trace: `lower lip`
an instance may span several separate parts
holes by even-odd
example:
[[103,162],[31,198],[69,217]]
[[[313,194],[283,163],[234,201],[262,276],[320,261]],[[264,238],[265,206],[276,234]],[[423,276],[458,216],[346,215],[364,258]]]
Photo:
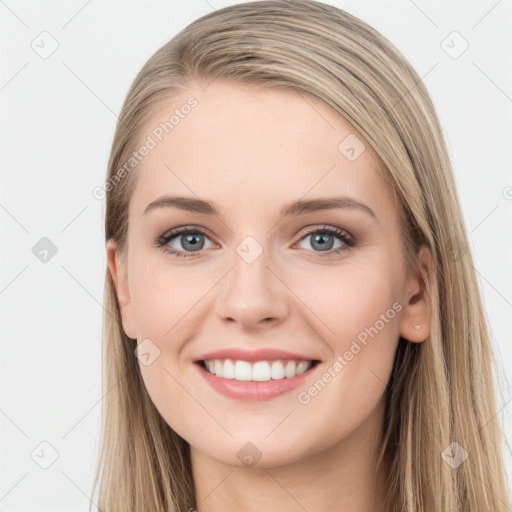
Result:
[[307,379],[319,363],[315,364],[303,373],[295,377],[265,381],[240,381],[233,379],[227,379],[215,376],[203,368],[200,363],[195,363],[195,365],[204,379],[216,390],[226,396],[242,400],[253,400],[257,401],[266,400],[290,391],[300,386]]

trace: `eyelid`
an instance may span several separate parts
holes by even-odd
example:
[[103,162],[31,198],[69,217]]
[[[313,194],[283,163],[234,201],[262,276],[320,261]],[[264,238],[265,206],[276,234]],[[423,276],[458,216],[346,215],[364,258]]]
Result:
[[[313,224],[303,228],[297,236],[295,243],[316,232],[326,231],[334,234],[338,236],[342,234],[354,242],[355,239],[349,232],[342,228],[339,228],[325,224],[321,228],[319,224]],[[207,229],[197,225],[185,225],[169,229],[161,235],[158,239],[163,241],[165,238],[174,237],[184,232],[195,231],[212,238],[211,232]]]
[[210,231],[205,228],[195,225],[186,225],[182,226],[179,226],[168,230],[161,235],[156,241],[163,241],[167,238],[173,238],[183,233],[192,232],[197,232],[209,237],[212,238]]
[[299,236],[298,241],[302,240],[305,237],[317,232],[327,232],[337,236],[344,236],[354,242],[355,242],[355,237],[350,234],[347,230],[332,225],[326,224],[321,225],[317,224],[313,224],[306,227],[302,229]]

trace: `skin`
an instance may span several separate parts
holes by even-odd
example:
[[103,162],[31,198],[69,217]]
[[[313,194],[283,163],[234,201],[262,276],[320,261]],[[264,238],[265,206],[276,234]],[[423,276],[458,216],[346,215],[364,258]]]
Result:
[[[125,333],[139,342],[149,338],[161,353],[150,365],[139,364],[148,393],[166,422],[190,444],[198,511],[302,510],[368,512],[383,511],[384,484],[374,475],[384,411],[384,390],[389,380],[399,336],[417,344],[428,337],[430,313],[424,283],[425,274],[416,269],[407,274],[397,208],[369,146],[352,162],[337,147],[355,129],[330,107],[314,97],[287,90],[263,90],[246,85],[215,81],[203,91],[197,84],[173,99],[148,122],[141,139],[193,94],[199,105],[143,159],[135,171],[140,174],[129,205],[128,262],[120,259],[114,241],[107,242],[108,266],[115,282]],[[304,354],[322,360],[307,380],[307,385],[265,401],[245,401],[224,397],[200,378],[192,360],[206,352],[227,347],[262,348],[274,347]],[[396,302],[402,308],[307,405],[298,402],[297,394],[315,383],[363,330],[377,321]],[[196,225],[208,230],[199,256],[180,258],[166,253],[154,244],[156,239],[174,227]],[[356,208],[329,209],[281,219],[280,207],[293,200],[336,196],[345,195],[370,206],[377,219]],[[187,212],[169,206],[142,213],[149,203],[166,194],[197,197],[216,203],[221,216]],[[358,241],[358,245],[330,258],[314,242],[314,234],[325,225],[341,228]],[[252,236],[264,252],[250,264],[235,252],[246,236]],[[249,468],[236,454],[249,441],[262,456],[256,464]],[[428,276],[432,259],[428,248],[422,247],[418,254]],[[179,234],[167,245],[194,254]],[[334,235],[326,237],[331,251],[346,245]]]

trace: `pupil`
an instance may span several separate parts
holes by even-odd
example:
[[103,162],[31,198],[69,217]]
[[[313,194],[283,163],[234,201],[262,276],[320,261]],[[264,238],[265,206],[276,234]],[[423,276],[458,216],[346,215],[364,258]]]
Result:
[[[188,234],[181,237],[186,241],[182,242],[182,244],[185,249],[201,250],[203,244],[200,243],[200,241],[197,241],[197,238],[203,236],[201,235]],[[189,244],[189,247],[187,247],[187,244]]]
[[313,246],[315,243],[319,244],[318,248],[322,250],[328,250],[333,247],[331,242],[330,246],[329,243],[325,241],[325,237],[330,237],[332,242],[332,236],[328,234],[317,234],[313,239]]

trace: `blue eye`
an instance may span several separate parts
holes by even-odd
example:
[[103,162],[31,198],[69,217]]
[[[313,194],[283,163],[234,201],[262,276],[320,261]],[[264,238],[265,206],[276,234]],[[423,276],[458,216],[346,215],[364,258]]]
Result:
[[[355,240],[343,230],[335,227],[325,226],[322,228],[309,231],[298,241],[301,242],[309,237],[312,237],[311,241],[311,245],[319,250],[319,252],[325,252],[327,257],[328,256],[336,255],[348,250],[355,246]],[[336,238],[342,242],[342,246],[332,250],[332,242]]]
[[[194,226],[181,227],[176,228],[162,235],[156,240],[155,245],[161,248],[165,253],[170,254],[176,257],[193,257],[200,256],[205,244],[205,238],[208,239],[206,231],[201,228]],[[335,227],[329,226],[322,226],[324,227],[311,230],[301,237],[298,243],[309,237],[313,237],[311,243],[313,247],[319,249],[314,251],[324,257],[334,256],[349,250],[356,245],[356,241],[345,231]],[[174,238],[178,239],[182,249],[176,249],[169,244]],[[341,247],[332,248],[332,241],[337,238],[342,243]]]
[[[182,227],[171,230],[157,239],[156,244],[158,247],[162,247],[162,250],[167,253],[179,257],[185,257],[196,256],[193,252],[200,252],[204,247],[204,238],[207,236],[205,231],[197,227]],[[169,244],[174,238],[178,238],[181,245],[185,251],[181,250],[177,250],[169,246]],[[186,252],[190,249],[191,253]]]

